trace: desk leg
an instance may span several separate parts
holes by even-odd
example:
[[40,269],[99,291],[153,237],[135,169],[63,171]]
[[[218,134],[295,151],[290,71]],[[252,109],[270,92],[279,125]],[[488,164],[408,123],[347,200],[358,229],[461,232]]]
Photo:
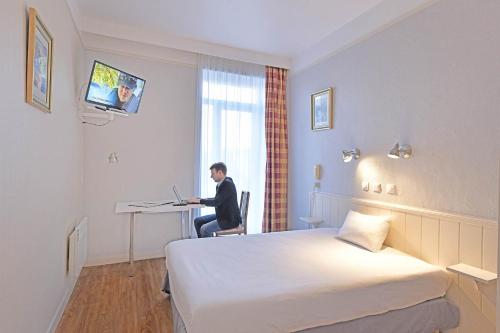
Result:
[[181,239],[185,239],[186,238],[185,233],[186,235],[186,229],[185,224],[184,211],[182,211],[180,212],[181,224]]
[[188,237],[189,239],[192,238],[192,229],[193,225],[192,216],[192,210],[191,207],[188,211]]
[[135,216],[135,212],[132,212],[130,216],[130,220],[129,225],[130,223],[130,230],[129,251],[129,265],[130,263],[129,272],[129,277],[133,277],[135,273],[134,268],[134,232]]

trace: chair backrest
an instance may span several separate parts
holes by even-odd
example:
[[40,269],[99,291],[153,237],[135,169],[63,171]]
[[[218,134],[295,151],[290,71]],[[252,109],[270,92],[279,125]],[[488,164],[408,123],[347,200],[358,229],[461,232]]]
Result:
[[246,235],[247,233],[247,222],[248,208],[249,204],[250,192],[246,191],[242,191],[240,201],[240,213],[241,215],[242,223],[241,223],[244,228],[244,231]]

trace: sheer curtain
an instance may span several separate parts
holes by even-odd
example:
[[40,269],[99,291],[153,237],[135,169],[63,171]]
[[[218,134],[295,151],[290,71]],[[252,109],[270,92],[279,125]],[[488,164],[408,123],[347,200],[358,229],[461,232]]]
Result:
[[[203,197],[214,197],[216,185],[210,177],[209,167],[216,162],[223,161],[227,166],[228,170],[227,175],[233,179],[238,193],[238,201],[242,191],[250,191],[250,196],[247,228],[249,233],[261,233],[264,201],[266,150],[265,143],[265,67],[208,56],[200,56],[198,70],[197,143],[197,150],[196,191]],[[206,214],[213,213],[213,208],[204,208],[201,213]]]

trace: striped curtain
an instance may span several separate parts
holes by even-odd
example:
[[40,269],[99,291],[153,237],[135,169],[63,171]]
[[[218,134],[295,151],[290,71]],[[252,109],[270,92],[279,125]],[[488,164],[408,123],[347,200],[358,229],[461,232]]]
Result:
[[287,122],[286,95],[286,90],[287,70],[285,69],[270,67],[266,67],[266,90],[265,113],[265,133],[267,157],[266,158],[266,173],[263,226],[263,232],[268,232],[283,231],[287,230],[287,208],[288,170],[288,145]]

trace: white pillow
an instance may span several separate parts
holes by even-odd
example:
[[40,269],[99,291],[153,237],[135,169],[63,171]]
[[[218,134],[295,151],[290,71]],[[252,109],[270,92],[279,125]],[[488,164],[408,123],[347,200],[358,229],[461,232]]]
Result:
[[388,234],[390,226],[389,222],[391,218],[390,216],[376,216],[363,214],[351,210],[346,217],[343,225],[339,231],[337,237],[360,246],[370,251],[375,252],[380,250]]

